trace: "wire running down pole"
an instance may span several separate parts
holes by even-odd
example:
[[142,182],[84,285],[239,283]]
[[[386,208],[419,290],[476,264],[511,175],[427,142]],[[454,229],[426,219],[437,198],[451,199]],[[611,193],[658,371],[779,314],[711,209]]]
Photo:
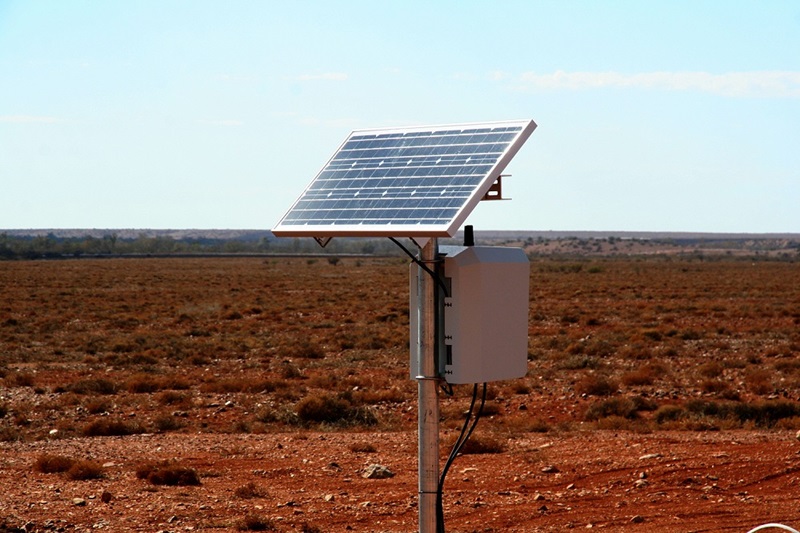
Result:
[[[435,357],[436,331],[436,280],[420,266],[417,266],[417,295],[418,309],[410,311],[418,313],[418,331],[416,348],[418,356],[417,380],[418,384],[418,445],[419,521],[419,533],[436,533],[437,516],[436,509],[439,478],[439,411],[438,380]],[[438,253],[438,243],[436,238],[432,238],[420,249],[420,262],[434,271]]]

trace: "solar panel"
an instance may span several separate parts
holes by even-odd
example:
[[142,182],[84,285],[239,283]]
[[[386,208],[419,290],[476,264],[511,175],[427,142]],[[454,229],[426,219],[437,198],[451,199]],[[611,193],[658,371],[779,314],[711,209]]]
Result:
[[351,133],[272,231],[277,236],[311,236],[320,238],[338,236],[452,237],[469,214],[499,178],[500,174],[537,126],[532,120],[372,130],[356,130]]

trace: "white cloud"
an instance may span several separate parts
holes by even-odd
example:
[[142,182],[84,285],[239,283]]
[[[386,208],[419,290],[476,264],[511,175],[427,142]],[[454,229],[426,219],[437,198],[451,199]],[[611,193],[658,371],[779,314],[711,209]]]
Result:
[[346,118],[348,117],[338,118],[323,119],[307,116],[297,118],[297,122],[303,126],[333,128],[342,129],[344,128],[355,129],[362,126],[360,121],[354,118]]
[[0,115],[0,123],[16,123],[20,124],[27,123],[55,123],[60,121],[58,118],[50,116],[41,116],[19,115]]
[[294,79],[297,81],[344,81],[348,79],[348,75],[346,73],[338,72],[326,72],[328,73],[310,74],[306,74],[298,76]]
[[571,72],[558,71],[548,74],[539,74],[532,72],[521,73],[515,83],[515,88],[522,90],[543,89],[561,89],[580,90],[602,88],[629,88],[677,91],[698,91],[733,97],[800,97],[800,72],[786,71],[758,71],[715,74],[704,72],[657,72],[634,74],[624,74],[616,72]]
[[210,120],[201,119],[196,121],[198,124],[216,126],[222,126],[229,127],[242,126],[245,122],[241,120],[232,119]]

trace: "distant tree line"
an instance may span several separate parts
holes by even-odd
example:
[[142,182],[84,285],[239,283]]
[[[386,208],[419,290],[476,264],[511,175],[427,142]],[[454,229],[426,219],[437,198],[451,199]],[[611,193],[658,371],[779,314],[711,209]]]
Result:
[[73,237],[60,237],[53,234],[34,236],[15,236],[0,232],[0,260],[39,259],[62,259],[66,258],[165,255],[223,255],[294,254],[301,255],[320,254],[399,255],[399,249],[387,239],[339,238],[332,240],[324,249],[311,238],[270,238],[264,237],[257,239],[175,238],[169,237],[140,235],[134,238],[122,238],[112,232],[99,238],[91,236]]

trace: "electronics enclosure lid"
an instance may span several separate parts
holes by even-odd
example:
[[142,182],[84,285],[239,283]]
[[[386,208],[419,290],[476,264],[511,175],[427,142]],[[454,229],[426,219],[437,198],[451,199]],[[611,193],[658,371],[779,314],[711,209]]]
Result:
[[[440,250],[443,260],[443,274],[451,294],[443,299],[443,324],[439,325],[438,367],[440,376],[451,384],[479,383],[524,377],[527,373],[528,323],[530,263],[522,248],[502,247],[455,247],[443,246]],[[411,268],[411,369],[417,369],[418,345],[415,332],[418,319],[414,314],[416,294],[416,268]]]

